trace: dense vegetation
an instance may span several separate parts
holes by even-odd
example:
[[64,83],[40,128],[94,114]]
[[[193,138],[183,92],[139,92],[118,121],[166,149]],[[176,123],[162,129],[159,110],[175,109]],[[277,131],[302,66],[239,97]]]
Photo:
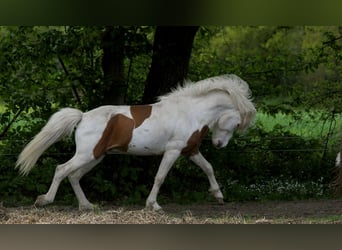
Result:
[[[333,177],[334,160],[338,149],[340,134],[342,106],[341,64],[342,52],[342,28],[337,26],[321,27],[317,26],[271,27],[234,26],[230,27],[207,27],[193,28],[187,40],[191,53],[190,62],[177,69],[184,69],[177,76],[185,75],[193,81],[216,75],[231,73],[239,75],[250,84],[258,111],[255,126],[244,134],[236,134],[226,149],[218,150],[212,147],[209,140],[205,140],[202,146],[202,152],[213,165],[218,180],[227,200],[294,199],[324,197],[333,194],[329,184]],[[157,94],[164,92],[177,84],[176,79],[162,81],[160,86],[150,82],[156,56],[155,35],[159,28],[139,26],[109,27],[0,27],[0,200],[13,205],[28,202],[32,203],[36,196],[47,191],[57,163],[65,162],[74,152],[73,139],[68,139],[56,144],[43,156],[28,177],[20,177],[14,167],[16,157],[23,147],[41,128],[51,114],[62,107],[69,106],[87,110],[106,103],[118,103],[137,104],[151,99],[146,90],[148,85]],[[152,185],[159,158],[123,156],[110,156],[82,180],[82,186],[92,202],[143,202]],[[207,190],[208,186],[206,177],[200,169],[192,165],[186,158],[181,158],[171,171],[161,190],[161,198],[179,202],[202,201],[208,199]],[[56,200],[69,202],[76,199],[67,181],[59,189]],[[164,64],[173,67],[172,58]],[[171,32],[177,31],[164,30],[164,38]],[[181,55],[177,60],[184,61],[186,56]],[[110,64],[106,63],[105,56],[109,56]],[[155,80],[165,77],[162,72]]]

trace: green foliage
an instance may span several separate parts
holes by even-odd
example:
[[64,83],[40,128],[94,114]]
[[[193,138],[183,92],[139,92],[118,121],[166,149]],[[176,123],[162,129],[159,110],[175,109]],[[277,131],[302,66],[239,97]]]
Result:
[[224,187],[224,192],[227,196],[229,201],[237,201],[258,200],[262,201],[271,200],[294,200],[307,199],[327,197],[326,189],[325,184],[321,180],[315,181],[302,182],[294,181],[290,179],[286,180],[280,179],[273,179],[260,183],[247,185],[242,185],[235,181],[228,181]]
[[[250,84],[258,111],[255,127],[243,135],[235,134],[227,149],[219,150],[213,148],[209,139],[203,142],[202,153],[212,164],[225,196],[229,200],[303,199],[329,195],[329,184],[340,137],[338,131],[341,124],[341,60],[342,50],[341,27],[297,26],[291,27],[247,26],[217,27],[202,27],[198,33],[193,48],[188,78],[194,81],[215,75],[230,73],[238,74]],[[47,191],[57,164],[67,161],[74,152],[74,143],[72,139],[65,140],[51,147],[39,161],[36,168],[26,177],[19,176],[13,167],[17,156],[23,147],[41,128],[51,114],[62,107],[71,106],[86,110],[98,106],[108,88],[103,78],[102,65],[102,37],[105,26],[79,26],[47,27],[35,26],[31,27],[0,27],[0,138],[0,197],[5,203],[13,205],[32,204],[36,196]],[[118,202],[126,204],[137,203],[143,204],[153,183],[159,160],[154,165],[147,157],[109,156],[91,172],[82,179],[81,183],[90,200],[96,202]],[[126,102],[133,105],[141,101],[150,64],[154,28],[147,26],[114,26],[114,32],[123,32],[125,77],[127,87]],[[180,158],[169,174],[160,192],[160,200],[180,203],[184,202],[213,201],[208,194],[208,182],[204,172],[184,158]],[[59,203],[78,204],[69,183],[66,179],[62,184],[56,198]]]
[[213,35],[208,42],[209,46],[200,42],[197,43],[195,49],[199,50],[198,56],[193,56],[194,74],[197,78],[201,72],[213,72],[213,75],[218,74],[234,73],[242,76],[253,84],[253,92],[256,97],[283,95],[285,89],[290,92],[296,77],[303,68],[303,54],[301,44],[303,36],[303,27],[247,27],[236,26],[232,27],[224,27]]
[[[289,27],[256,26],[249,27],[243,26],[227,27],[204,27],[198,35],[194,45],[190,71],[189,76],[193,81],[214,75],[233,73],[241,76],[249,82],[253,93],[254,99],[260,109],[276,114],[279,110],[290,112],[295,107],[314,107],[320,109],[334,110],[338,113],[342,113],[340,104],[342,87],[340,76],[341,68],[340,62],[342,42],[340,28],[335,26],[293,26]],[[274,104],[265,102],[276,97],[282,102]]]

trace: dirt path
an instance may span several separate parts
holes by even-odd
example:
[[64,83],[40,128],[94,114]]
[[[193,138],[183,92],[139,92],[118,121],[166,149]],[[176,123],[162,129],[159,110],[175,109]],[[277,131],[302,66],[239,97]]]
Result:
[[257,202],[248,202],[226,203],[223,205],[214,204],[208,205],[194,205],[188,206],[170,205],[164,206],[165,212],[175,213],[179,213],[183,210],[189,210],[195,216],[205,216],[214,217],[227,215],[234,216],[266,217],[271,218],[288,217],[292,218],[313,217],[317,217],[337,215],[342,215],[342,199],[335,199],[333,200],[316,200],[294,201],[279,201]]
[[259,202],[247,202],[227,203],[223,205],[219,205],[215,203],[190,205],[166,204],[162,204],[164,209],[164,213],[159,213],[146,211],[141,207],[136,206],[130,207],[107,206],[99,208],[91,212],[84,212],[80,211],[76,208],[71,207],[51,206],[43,208],[26,207],[6,208],[0,208],[0,223],[9,224],[46,224],[44,223],[59,224],[120,224],[199,224],[212,223],[216,224],[231,223],[235,224],[252,223],[270,223],[274,224],[281,223],[342,223],[342,199],[332,199],[330,200],[283,201]]

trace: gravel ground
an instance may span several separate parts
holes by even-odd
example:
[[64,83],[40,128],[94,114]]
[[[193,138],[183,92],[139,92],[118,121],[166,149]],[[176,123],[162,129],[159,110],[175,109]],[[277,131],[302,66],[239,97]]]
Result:
[[255,202],[248,202],[226,203],[222,205],[214,203],[190,205],[166,204],[162,204],[164,211],[160,212],[145,211],[143,207],[135,206],[128,206],[124,207],[114,206],[104,206],[90,212],[80,211],[76,207],[56,206],[50,206],[41,208],[31,207],[0,207],[0,223],[5,224],[228,224],[302,224],[310,224],[314,223],[329,224],[342,223],[342,199],[332,199],[328,200],[283,201]]

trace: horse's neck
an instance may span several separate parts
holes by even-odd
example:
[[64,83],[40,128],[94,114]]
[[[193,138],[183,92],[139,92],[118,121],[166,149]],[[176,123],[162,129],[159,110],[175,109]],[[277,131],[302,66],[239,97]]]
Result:
[[191,114],[191,116],[203,125],[207,125],[211,128],[213,125],[221,115],[220,114],[226,111],[231,105],[229,98],[226,94],[213,93],[205,96],[185,99],[184,102],[186,102],[186,106],[181,103],[178,105],[184,105],[183,107],[189,107],[189,111]]

